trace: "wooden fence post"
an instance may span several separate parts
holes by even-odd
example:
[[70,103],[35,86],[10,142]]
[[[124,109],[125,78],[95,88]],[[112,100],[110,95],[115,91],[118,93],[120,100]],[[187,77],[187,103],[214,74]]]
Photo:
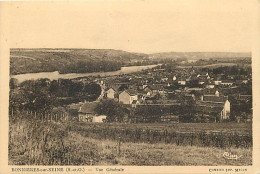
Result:
[[191,144],[189,145],[193,146],[194,136],[194,134],[192,132],[191,139]]
[[120,152],[121,148],[120,150],[121,142],[121,137],[119,137],[118,144],[118,156],[120,156],[121,150]]
[[165,139],[165,143],[167,143],[167,140],[168,132],[166,128],[164,132]]

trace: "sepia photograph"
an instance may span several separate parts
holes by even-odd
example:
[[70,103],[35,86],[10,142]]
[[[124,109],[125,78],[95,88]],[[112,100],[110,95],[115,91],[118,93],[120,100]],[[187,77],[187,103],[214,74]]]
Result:
[[[110,168],[95,168],[87,172],[124,172],[124,166],[177,166],[216,166],[203,171],[213,173],[249,173],[249,168],[255,164],[253,150],[256,142],[254,138],[255,106],[253,99],[255,94],[253,79],[254,67],[253,50],[254,4],[241,0],[219,1],[197,0],[174,1],[135,0],[131,1],[28,2],[2,2],[0,8],[8,18],[6,34],[6,54],[5,58],[6,64],[7,99],[5,107],[7,112],[6,141],[7,162],[9,166],[17,166],[8,171],[18,173],[32,170],[16,167],[37,166],[110,166]],[[64,172],[62,167],[44,171]],[[233,166],[238,168],[228,170],[217,166]],[[66,168],[66,172],[79,172],[79,169]],[[40,168],[35,172],[42,172]]]
[[19,165],[154,165],[252,165],[252,78],[251,57],[250,53],[214,53],[176,52],[148,54],[132,53],[119,50],[97,49],[11,49],[10,56],[10,78],[9,119],[10,123],[9,136],[9,163]]

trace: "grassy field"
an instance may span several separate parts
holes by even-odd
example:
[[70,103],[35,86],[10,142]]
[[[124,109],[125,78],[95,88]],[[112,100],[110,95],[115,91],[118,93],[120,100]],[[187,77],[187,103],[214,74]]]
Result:
[[[208,165],[212,166],[219,165],[252,165],[252,159],[251,149],[233,149],[235,148],[228,149],[206,148],[186,146],[179,146],[161,143],[157,144],[139,143],[122,143],[119,148],[119,143],[115,141],[105,140],[98,140],[81,136],[81,135],[74,133],[69,133],[69,141],[78,142],[79,146],[83,141],[83,144],[94,144],[99,158],[94,161],[93,165],[136,165],[140,166],[145,165],[149,166],[166,165],[177,165],[181,166],[196,165]],[[223,157],[223,152],[231,152],[234,154],[238,154],[243,156],[243,158],[236,160],[228,160]]]
[[[12,123],[10,123],[9,146],[9,164],[12,165],[141,165],[214,165],[252,165],[252,148],[221,148],[209,147],[185,146],[173,144],[161,143],[126,142],[108,139],[98,139],[91,137],[89,137],[82,133],[71,129],[71,124],[64,122],[58,122],[27,120],[22,119]],[[237,160],[228,160],[223,157],[223,152],[232,152],[233,154],[242,155],[242,157]],[[184,125],[180,124],[179,127],[190,127],[190,124]],[[240,124],[238,126],[244,127],[244,129],[249,129],[246,125]],[[224,124],[218,125],[224,129]],[[141,124],[139,124],[134,126],[145,126]],[[119,124],[116,126],[123,126],[123,124]],[[164,125],[156,125],[160,127]]]

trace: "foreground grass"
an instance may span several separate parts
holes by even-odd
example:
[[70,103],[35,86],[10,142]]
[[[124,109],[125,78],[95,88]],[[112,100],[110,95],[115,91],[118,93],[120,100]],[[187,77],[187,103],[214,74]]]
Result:
[[[140,165],[138,166],[147,165],[202,165],[252,165],[252,149],[233,148],[227,149],[221,149],[209,147],[179,146],[171,144],[158,143],[154,144],[144,143],[124,143],[110,140],[99,140],[85,136],[75,131],[69,130],[65,123],[45,122],[29,120],[20,120],[10,125],[9,144],[9,164],[12,165]],[[224,152],[232,152],[233,154],[242,155],[242,157],[237,160],[228,160],[222,157]]]
[[[184,146],[177,146],[177,145],[158,143],[160,144],[136,143],[121,143],[119,148],[119,142],[107,140],[98,140],[84,137],[74,132],[70,132],[68,139],[70,141],[79,142],[85,144],[94,144],[96,148],[100,158],[94,165],[140,165],[138,166],[147,165],[151,166],[170,165],[178,165],[182,166],[191,165],[206,165],[210,166],[221,165],[252,165],[252,158],[251,149],[223,149],[211,148]],[[242,157],[237,160],[228,160],[223,157],[223,152],[231,152],[234,154],[242,155]]]

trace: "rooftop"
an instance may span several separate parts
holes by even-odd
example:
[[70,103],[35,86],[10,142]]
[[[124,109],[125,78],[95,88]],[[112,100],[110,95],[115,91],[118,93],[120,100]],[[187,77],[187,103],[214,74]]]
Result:
[[131,89],[127,89],[126,91],[125,89],[125,92],[132,96],[133,95],[137,95],[137,92],[135,90]]

